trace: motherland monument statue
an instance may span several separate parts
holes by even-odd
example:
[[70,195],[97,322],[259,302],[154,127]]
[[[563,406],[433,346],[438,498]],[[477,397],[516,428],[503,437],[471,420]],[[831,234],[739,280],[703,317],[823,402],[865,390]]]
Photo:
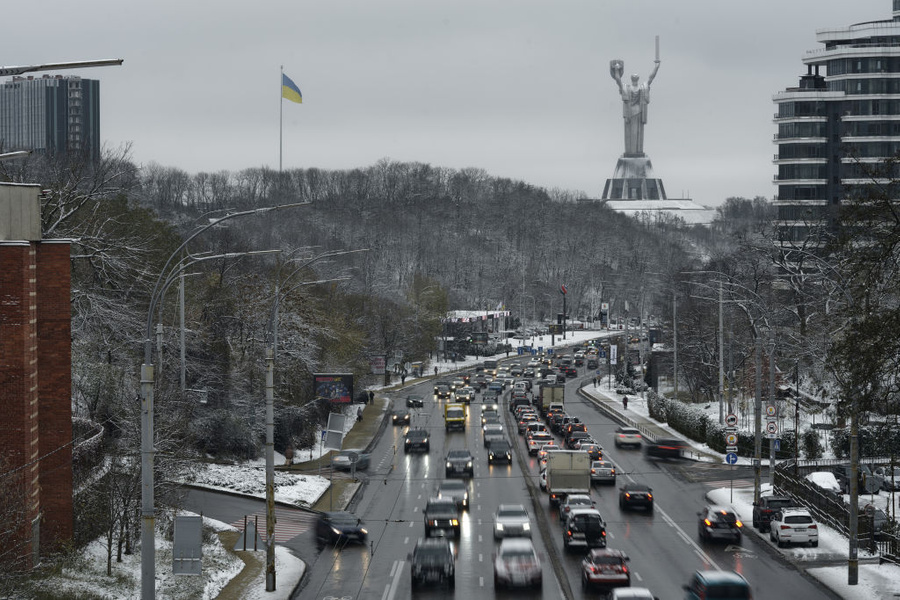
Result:
[[640,81],[639,75],[633,74],[630,78],[630,82],[623,82],[624,61],[620,59],[610,60],[610,75],[616,81],[622,101],[622,113],[624,124],[625,151],[618,160],[613,177],[607,180],[603,194],[603,200],[667,200],[662,180],[655,177],[649,157],[644,151],[644,134],[648,116],[648,106],[650,99],[650,86],[656,76],[660,66],[659,36],[655,36],[656,51],[653,69],[645,82]]

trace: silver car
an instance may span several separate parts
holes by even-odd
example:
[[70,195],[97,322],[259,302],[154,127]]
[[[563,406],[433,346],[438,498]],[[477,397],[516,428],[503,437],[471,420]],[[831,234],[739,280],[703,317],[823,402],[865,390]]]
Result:
[[616,472],[615,468],[611,462],[602,460],[598,460],[591,463],[591,483],[602,483],[615,485],[616,481]]
[[501,504],[498,508],[494,515],[494,519],[493,534],[495,539],[501,539],[507,537],[532,537],[530,518],[524,506],[520,504]]

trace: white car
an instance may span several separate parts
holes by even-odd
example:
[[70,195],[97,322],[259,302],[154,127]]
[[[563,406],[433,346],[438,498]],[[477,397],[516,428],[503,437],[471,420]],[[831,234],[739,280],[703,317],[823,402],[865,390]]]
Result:
[[614,442],[617,448],[628,446],[640,447],[642,443],[642,437],[640,431],[636,428],[624,426],[620,426],[616,430],[614,434],[615,439]]
[[531,537],[532,535],[530,518],[524,506],[520,504],[501,504],[498,508],[494,515],[494,519],[493,534],[495,539],[500,539],[508,537]]
[[817,525],[808,511],[801,508],[784,508],[775,513],[770,522],[770,540],[776,543],[780,548],[790,544],[808,544],[813,547],[818,547],[818,534]]
[[547,432],[540,432],[532,435],[527,443],[528,447],[528,451],[531,456],[536,456],[538,452],[543,446],[554,442],[552,435]]
[[507,538],[502,541],[499,548],[494,555],[494,586],[496,590],[507,587],[531,587],[538,590],[542,588],[542,567],[541,562],[531,540],[526,538]]
[[631,587],[622,587],[618,588],[614,588],[609,596],[609,600],[658,600],[649,589],[645,588]]
[[820,471],[809,473],[806,477],[806,479],[815,485],[827,491],[837,494],[841,494],[841,487],[834,474],[829,471]]
[[570,494],[559,504],[559,518],[563,525],[565,524],[565,520],[572,511],[579,509],[591,509],[595,508],[595,504],[592,498],[586,494]]

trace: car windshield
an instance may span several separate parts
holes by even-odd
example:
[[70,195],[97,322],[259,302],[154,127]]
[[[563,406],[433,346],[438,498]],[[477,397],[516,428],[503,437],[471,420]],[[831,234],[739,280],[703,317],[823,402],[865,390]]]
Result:
[[332,524],[345,526],[348,525],[355,525],[360,521],[357,517],[349,513],[340,513],[336,514],[331,514],[329,519]]
[[448,454],[448,459],[467,459],[471,457],[470,453],[466,450],[451,450]]
[[504,560],[514,561],[533,560],[534,556],[534,552],[527,548],[514,548],[510,549],[506,549],[502,551],[502,556]]
[[510,445],[505,441],[501,441],[497,440],[499,441],[492,442],[490,446],[490,450],[496,452],[504,452],[510,450]]
[[517,508],[502,508],[498,510],[497,516],[505,518],[526,518],[528,517],[527,513],[524,509],[515,507]]
[[617,565],[622,563],[621,558],[614,556],[595,556],[592,561],[594,564],[603,565]]
[[807,515],[789,515],[784,518],[784,523],[789,524],[809,524],[813,522],[812,518]]
[[750,598],[750,591],[747,586],[740,584],[712,584],[707,587],[707,597],[731,600],[741,600]]
[[722,522],[732,524],[737,521],[736,515],[734,513],[725,511],[718,511],[714,513],[714,519],[718,522]]

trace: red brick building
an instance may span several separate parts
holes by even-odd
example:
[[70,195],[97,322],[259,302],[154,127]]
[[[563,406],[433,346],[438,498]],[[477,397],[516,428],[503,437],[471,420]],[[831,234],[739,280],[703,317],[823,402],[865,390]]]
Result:
[[21,490],[22,507],[15,519],[16,533],[9,556],[17,567],[28,569],[40,562],[40,557],[73,537],[72,440],[71,399],[71,352],[70,243],[65,240],[41,240],[39,187],[34,185],[0,184],[0,412],[0,455],[6,462],[0,481],[3,488]]

